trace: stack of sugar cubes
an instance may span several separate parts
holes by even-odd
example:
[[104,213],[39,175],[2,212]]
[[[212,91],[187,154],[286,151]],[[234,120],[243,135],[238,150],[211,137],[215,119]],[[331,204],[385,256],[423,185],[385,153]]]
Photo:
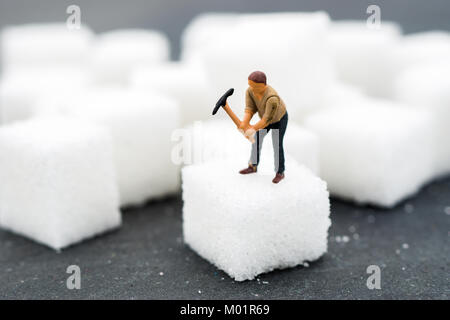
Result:
[[78,30],[68,29],[65,24],[40,24],[8,27],[2,30],[2,76],[0,84],[0,174],[2,183],[0,189],[0,226],[18,233],[58,250],[89,237],[120,226],[120,207],[141,205],[150,200],[176,193],[180,187],[180,168],[171,161],[171,134],[181,123],[178,101],[155,87],[151,90],[135,88],[130,85],[131,75],[138,66],[160,65],[169,61],[169,46],[167,38],[158,31],[129,29],[112,31],[96,36],[86,25]]
[[396,53],[396,57],[399,64],[398,73],[394,81],[393,98],[398,101],[410,105],[412,109],[427,111],[432,115],[433,141],[435,154],[433,166],[433,177],[442,177],[450,174],[450,145],[449,141],[450,131],[450,32],[431,31],[405,36],[398,47]]
[[[362,205],[368,204],[389,208],[412,196],[429,181],[450,174],[450,82],[450,33],[436,31],[404,36],[398,24],[383,21],[379,27],[368,27],[365,21],[331,21],[325,12],[303,13],[292,12],[267,14],[204,14],[197,17],[186,27],[181,39],[181,59],[169,62],[169,42],[159,31],[132,29],[111,31],[96,35],[85,26],[78,30],[69,30],[63,24],[31,25],[4,28],[2,32],[2,77],[0,83],[0,176],[5,183],[0,187],[0,225],[57,249],[120,226],[119,208],[144,204],[148,200],[162,197],[179,191],[181,166],[183,202],[183,230],[186,243],[198,253],[237,280],[253,279],[261,273],[318,259],[326,252],[330,216],[329,194]],[[210,113],[218,98],[232,86],[236,91],[228,100],[233,111],[242,119],[248,75],[255,70],[263,70],[286,104],[290,117],[285,139],[286,177],[278,186],[271,183],[274,162],[271,139],[266,137],[257,174],[242,177],[236,172],[247,165],[251,146],[221,109],[213,118]]]
[[[331,195],[363,205],[369,204],[385,208],[393,207],[416,193],[428,182],[450,172],[450,147],[448,143],[450,116],[449,81],[449,32],[433,32],[404,36],[398,24],[384,21],[379,28],[367,25],[365,21],[329,21],[325,13],[239,14],[202,14],[189,24],[182,37],[182,60],[204,66],[213,101],[230,87],[235,87],[235,94],[227,101],[241,118],[248,74],[256,69],[266,72],[269,82],[280,94],[286,103],[290,117],[284,146],[289,156],[286,179],[277,186],[271,185],[269,177],[274,171],[268,166],[251,177],[237,175],[237,170],[244,167],[249,157],[250,145],[235,129],[223,111],[214,117],[221,119],[191,125],[174,137],[178,144],[174,154],[180,163],[193,164],[183,169],[184,231],[185,240],[194,250],[237,280],[252,279],[262,272],[295,265],[309,259],[315,260],[326,251],[327,211],[325,189],[317,188],[315,173],[325,181]],[[313,243],[293,236],[284,222],[297,220],[313,231],[304,234],[317,240]],[[311,208],[302,206],[304,184],[310,186],[317,209],[315,221],[308,220],[307,214]],[[262,150],[262,166],[273,157],[269,138]],[[280,234],[288,239],[282,249],[276,248]],[[300,170],[309,170],[310,178],[300,178]],[[296,205],[278,193],[279,191],[291,199],[299,199]],[[262,233],[272,235],[268,241]]]
[[332,195],[361,204],[370,204],[382,207],[392,207],[414,194],[433,179],[450,173],[450,146],[448,142],[450,118],[450,97],[448,92],[450,71],[448,67],[450,60],[450,32],[429,32],[402,36],[401,29],[397,24],[383,21],[379,28],[369,28],[364,21],[340,21],[332,23],[329,39],[335,65],[338,84],[328,91],[325,105],[303,119],[305,126],[320,136],[320,176],[327,182]]

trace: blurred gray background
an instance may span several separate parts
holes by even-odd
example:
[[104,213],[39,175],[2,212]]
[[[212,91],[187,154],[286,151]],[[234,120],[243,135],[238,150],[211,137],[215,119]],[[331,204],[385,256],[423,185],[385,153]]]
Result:
[[179,55],[179,39],[182,31],[192,18],[201,13],[214,11],[219,12],[260,12],[283,11],[310,11],[325,10],[334,20],[349,19],[363,19],[367,18],[366,9],[371,3],[381,6],[381,18],[385,20],[398,21],[406,33],[435,29],[450,30],[450,0],[295,0],[150,0],[4,0],[0,0],[0,27],[7,25],[40,22],[66,21],[67,16],[66,9],[68,5],[75,4],[80,6],[82,15],[82,21],[98,32],[119,28],[125,28],[134,27],[159,29],[168,35],[172,44],[172,58],[176,59]]

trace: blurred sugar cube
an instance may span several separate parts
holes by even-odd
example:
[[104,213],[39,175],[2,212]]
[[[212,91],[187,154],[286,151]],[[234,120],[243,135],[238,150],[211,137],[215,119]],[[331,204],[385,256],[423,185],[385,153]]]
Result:
[[434,166],[436,178],[450,173],[450,73],[450,54],[443,60],[436,60],[429,62],[425,62],[410,67],[403,71],[395,80],[395,97],[397,100],[407,104],[412,108],[429,111],[432,115],[433,123],[430,125],[434,134],[434,141],[435,161]]
[[181,39],[181,60],[184,61],[195,62],[201,59],[201,52],[212,42],[217,41],[217,35],[222,33],[237,21],[239,17],[239,14],[231,13],[205,13],[197,16],[187,25],[183,32]]
[[270,169],[267,173],[260,172],[245,176],[237,173],[238,167],[230,166],[228,161],[220,161],[205,163],[184,167],[182,171],[183,183],[183,230],[185,242],[201,256],[238,281],[254,279],[257,275],[277,269],[292,267],[320,258],[327,250],[327,237],[330,224],[330,207],[326,183],[313,175],[311,171],[293,161],[288,163],[289,170],[284,180],[277,185],[272,184],[273,173]]
[[90,83],[90,74],[86,69],[67,66],[52,66],[31,66],[27,68],[17,68],[13,71],[6,71],[0,81],[0,122],[4,124],[10,123],[31,118],[40,114],[37,104],[41,99],[50,98],[69,101],[86,89]]
[[[285,136],[284,144],[285,152],[292,157],[300,164],[308,168],[315,174],[320,174],[320,163],[319,159],[320,149],[320,144],[318,135],[304,127],[292,123],[288,124],[289,128],[289,136]],[[269,144],[273,158],[273,148],[271,138],[265,144]]]
[[210,93],[204,69],[199,63],[174,62],[164,63],[156,65],[141,65],[136,67],[132,73],[130,82],[132,87],[143,90],[157,91],[166,95],[177,101],[180,107],[181,115],[181,124],[185,125],[197,120],[205,120],[211,115],[211,111],[215,101],[210,101],[209,96]]
[[417,33],[407,35],[400,39],[395,51],[395,56],[399,72],[409,67],[425,63],[450,59],[450,32],[438,31],[429,31]]
[[[187,164],[198,164],[203,162],[218,161],[225,159],[234,163],[238,163],[244,168],[248,163],[251,151],[251,144],[237,129],[235,125],[228,120],[209,120],[211,121],[198,122],[186,128],[185,136],[183,137],[187,141],[179,141],[180,146],[187,149],[183,150]],[[284,141],[284,152],[288,155],[317,174],[319,171],[319,140],[317,135],[306,129],[293,123],[289,123],[289,134],[286,135]],[[274,164],[274,153],[270,134],[264,139],[263,148],[261,152],[261,164]]]
[[368,28],[365,21],[344,21],[333,22],[330,27],[329,40],[337,71],[337,76],[339,80],[361,88],[368,94],[381,97],[389,97],[392,93],[392,78],[395,74],[396,68],[395,50],[401,36],[401,28],[396,24],[391,22],[383,21],[379,29]]
[[[235,87],[235,94],[229,98],[231,107],[242,104],[241,100],[248,85],[247,80],[248,76],[252,71],[261,70],[268,75],[268,83],[276,89],[288,106],[291,119],[299,120],[303,114],[315,108],[322,101],[323,93],[333,81],[334,77],[332,57],[329,51],[327,40],[329,21],[328,14],[321,12],[316,13],[282,13],[260,14],[242,14],[235,17],[220,16],[203,17],[203,23],[196,22],[199,26],[188,27],[188,32],[184,38],[184,48],[190,50],[189,56],[195,56],[195,60],[200,61],[204,64],[213,97],[217,99],[230,87]],[[214,35],[204,31],[200,26],[205,26],[210,22],[213,26]],[[197,53],[193,48],[196,43],[198,47]],[[227,28],[222,27],[227,22]],[[217,18],[218,24],[214,24]],[[265,30],[260,32],[255,30]]]
[[[179,125],[179,109],[177,103],[171,99],[151,92],[138,91],[114,87],[105,87],[89,91],[67,103],[63,101],[59,106],[62,114],[104,125],[112,133],[114,149],[114,161],[117,172],[119,186],[120,202],[122,206],[135,205],[141,205],[147,200],[161,197],[176,192],[179,187],[179,169],[171,160],[171,134]],[[45,101],[40,103],[45,105]]]
[[90,71],[88,65],[92,52],[93,34],[89,28],[83,25],[79,30],[71,30],[63,23],[53,23],[49,24],[30,24],[3,28],[1,33],[2,67],[3,74],[0,83],[0,120],[3,124],[28,119],[37,115],[35,108],[35,102],[46,96],[58,96],[62,99],[69,99],[77,92],[90,84],[91,80]]
[[368,203],[384,207],[390,207],[415,193],[432,178],[434,157],[431,113],[414,110],[400,104],[380,99],[367,98],[363,100],[351,102],[308,117],[305,123],[306,127],[317,134],[320,140],[320,172],[321,178],[327,181],[331,194],[362,204]]
[[51,117],[43,119],[34,119],[0,128],[0,192],[0,223],[2,227],[58,250],[72,244],[119,226],[121,222],[116,184],[116,178],[112,158],[112,142],[110,134],[103,128],[82,122],[62,118]]
[[86,65],[90,55],[93,36],[92,31],[84,25],[81,29],[71,30],[63,23],[53,23],[51,24],[31,24],[7,27],[2,30],[1,38],[2,58],[2,69],[8,71],[12,71],[16,68],[24,69],[24,68],[40,66],[41,67],[58,65],[63,66],[82,67]]
[[357,105],[360,101],[365,99],[368,97],[361,88],[344,82],[337,81],[333,83],[327,91],[323,93],[323,100],[320,106],[306,116],[302,118],[302,121],[297,122],[304,125],[305,120],[311,115],[319,113],[335,108],[340,108],[344,105],[348,104]]
[[152,30],[138,29],[120,29],[111,31],[98,35],[95,42],[91,59],[91,64],[94,74],[97,83],[109,85],[112,84],[128,84],[132,70],[138,65],[147,64],[158,64],[167,61],[170,53],[169,42],[166,36],[160,32]]

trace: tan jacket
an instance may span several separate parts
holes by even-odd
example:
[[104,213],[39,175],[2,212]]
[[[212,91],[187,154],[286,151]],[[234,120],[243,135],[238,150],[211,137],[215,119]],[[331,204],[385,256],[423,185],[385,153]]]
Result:
[[286,113],[286,107],[282,99],[278,95],[276,91],[272,87],[268,86],[261,100],[257,99],[250,88],[247,89],[246,94],[246,112],[250,112],[253,116],[257,111],[260,117],[266,120],[267,124],[271,124],[279,121]]

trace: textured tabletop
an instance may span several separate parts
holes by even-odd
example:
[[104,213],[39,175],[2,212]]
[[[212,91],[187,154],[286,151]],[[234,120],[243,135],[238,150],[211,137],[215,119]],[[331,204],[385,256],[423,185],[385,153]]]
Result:
[[[182,242],[182,201],[180,196],[152,203],[142,208],[125,210],[123,217],[124,223],[122,229],[71,247],[59,253],[53,251],[19,236],[0,230],[0,299],[16,298],[97,299],[103,298],[122,299],[346,299],[370,299],[374,298],[393,299],[405,298],[418,299],[449,299],[449,279],[450,179],[445,179],[427,186],[415,197],[390,210],[382,210],[369,207],[360,207],[332,199],[332,226],[330,230],[328,253],[308,267],[298,267],[262,275],[256,280],[239,283],[232,280],[224,273],[200,257]],[[67,270],[68,265],[78,265],[81,270],[81,290],[70,290],[66,288]],[[381,270],[381,290],[369,290],[366,285],[368,275],[366,271],[369,265],[378,265]]]

